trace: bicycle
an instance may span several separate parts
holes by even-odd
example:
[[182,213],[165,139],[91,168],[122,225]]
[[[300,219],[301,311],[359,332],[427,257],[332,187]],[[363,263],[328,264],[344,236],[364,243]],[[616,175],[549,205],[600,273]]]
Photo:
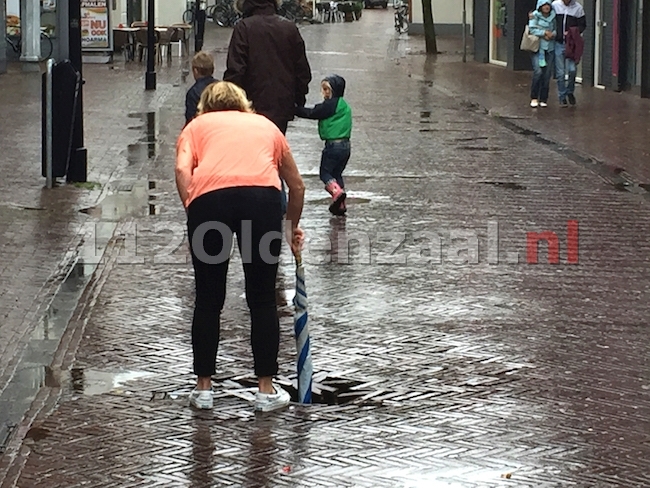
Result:
[[212,6],[208,14],[216,24],[222,27],[233,27],[243,16],[235,9],[233,0],[220,0],[213,6]]
[[[39,62],[48,59],[52,56],[53,48],[53,44],[51,39],[48,34],[42,31],[40,35],[40,44],[41,50],[39,58]],[[22,54],[22,39],[20,33],[13,35],[5,35],[5,39],[7,43],[17,55]]]
[[398,1],[396,0],[393,5],[395,10],[395,29],[398,34],[404,33],[408,32],[409,27],[408,20],[408,5],[402,1]]
[[281,4],[278,9],[278,14],[283,17],[291,21],[296,22],[306,19],[308,19],[311,17],[311,13],[310,9],[305,6],[301,4],[299,0],[284,0]]
[[185,24],[192,24],[194,23],[196,6],[195,2],[189,2],[186,4],[187,8],[183,13],[182,15],[182,19]]

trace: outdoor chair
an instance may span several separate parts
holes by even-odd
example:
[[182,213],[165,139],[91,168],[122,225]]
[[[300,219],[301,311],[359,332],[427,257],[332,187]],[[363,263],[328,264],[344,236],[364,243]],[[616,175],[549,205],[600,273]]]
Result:
[[168,62],[171,62],[172,55],[171,50],[172,37],[177,36],[177,29],[173,27],[169,27],[166,31],[159,33],[158,52],[158,59],[162,64],[163,54],[164,50],[164,55],[167,59]]
[[320,2],[316,4],[319,20],[323,22],[337,22],[339,19],[340,13],[338,10],[336,2],[331,1],[329,2]]
[[[139,62],[142,62],[144,54],[148,49],[148,32],[147,28],[141,28],[135,33],[136,44],[136,48],[138,52],[138,58]],[[155,36],[154,53],[155,56],[158,57],[160,52],[159,45],[158,41],[159,37],[158,33],[154,31]]]
[[173,34],[171,39],[171,43],[175,43],[178,42],[179,48],[179,56],[185,55],[189,56],[189,39],[186,37],[187,35],[186,29],[184,28],[185,24],[172,24],[171,27],[175,29],[175,33]]
[[126,62],[127,62],[133,59],[133,49],[134,47],[131,41],[131,35],[127,32],[117,30],[113,32],[113,38],[114,46],[115,50],[121,50],[124,56]]

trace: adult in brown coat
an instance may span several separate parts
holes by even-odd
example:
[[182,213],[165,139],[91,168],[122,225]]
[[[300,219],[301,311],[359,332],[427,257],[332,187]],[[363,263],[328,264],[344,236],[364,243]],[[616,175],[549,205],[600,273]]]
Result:
[[304,106],[311,76],[311,71],[306,55],[304,41],[295,23],[277,15],[277,5],[275,0],[243,0],[242,10],[244,18],[235,25],[229,46],[226,70],[223,79],[234,83],[245,90],[256,112],[265,116],[275,123],[282,132],[286,132],[288,122],[294,118],[295,105]]

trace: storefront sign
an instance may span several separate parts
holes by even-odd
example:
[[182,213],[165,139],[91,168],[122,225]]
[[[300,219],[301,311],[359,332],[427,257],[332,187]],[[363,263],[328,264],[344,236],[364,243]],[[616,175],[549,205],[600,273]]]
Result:
[[6,5],[6,23],[7,35],[12,36],[20,35],[20,4],[19,0],[7,0]]
[[81,23],[82,49],[87,50],[110,50],[110,35],[109,16],[107,0],[81,0]]

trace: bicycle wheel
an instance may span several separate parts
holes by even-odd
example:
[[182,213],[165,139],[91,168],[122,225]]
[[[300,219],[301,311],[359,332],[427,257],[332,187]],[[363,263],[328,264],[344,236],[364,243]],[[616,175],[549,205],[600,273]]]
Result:
[[53,50],[53,44],[51,39],[46,33],[41,33],[40,36],[40,60],[45,60],[50,58],[52,54]]
[[228,27],[231,23],[231,14],[230,10],[227,6],[223,5],[216,5],[213,15],[213,21],[217,23],[221,27]]
[[182,18],[184,23],[189,24],[193,24],[194,22],[194,11],[190,9],[187,9],[183,14]]
[[409,29],[409,24],[407,19],[406,16],[403,16],[402,18],[401,33],[407,33]]

